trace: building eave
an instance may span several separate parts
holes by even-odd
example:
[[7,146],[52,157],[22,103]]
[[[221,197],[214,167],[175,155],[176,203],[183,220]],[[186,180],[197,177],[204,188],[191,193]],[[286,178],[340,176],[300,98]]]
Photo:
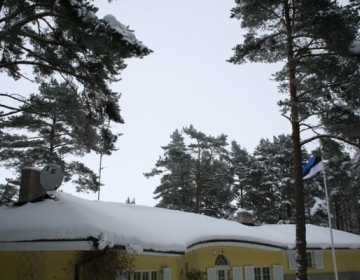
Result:
[[0,242],[0,251],[59,251],[87,251],[94,250],[94,245],[93,241],[89,240],[67,240],[61,241],[57,240],[55,241],[32,241],[10,242]]

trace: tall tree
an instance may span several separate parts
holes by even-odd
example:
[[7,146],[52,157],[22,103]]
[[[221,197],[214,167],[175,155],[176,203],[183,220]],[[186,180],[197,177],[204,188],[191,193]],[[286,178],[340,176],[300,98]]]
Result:
[[[142,44],[128,28],[111,15],[107,15],[102,19],[97,18],[96,13],[99,9],[88,1],[82,0],[50,0],[46,1],[34,0],[23,1],[7,0],[0,0],[0,72],[4,72],[16,80],[23,78],[39,82],[43,81],[56,74],[67,82],[81,85],[81,89],[73,93],[81,95],[85,101],[83,105],[91,111],[103,110],[112,121],[122,122],[118,102],[118,95],[109,88],[109,83],[118,81],[119,72],[126,67],[124,59],[132,57],[143,57],[151,51]],[[10,104],[1,103],[0,106],[6,111],[0,112],[0,116],[11,114],[19,112],[20,108],[14,107]],[[7,96],[11,101],[18,100],[18,96],[5,93],[0,93],[4,100]],[[26,75],[23,66],[33,67],[33,75]]]
[[237,207],[249,210],[254,209],[254,206],[257,200],[256,190],[256,186],[258,182],[259,178],[259,171],[256,167],[254,157],[250,154],[235,141],[232,141],[230,155],[231,169],[234,175],[234,184],[232,188],[237,202]]
[[71,87],[66,83],[59,84],[56,80],[52,80],[50,84],[41,84],[38,94],[32,94],[24,106],[31,109],[24,109],[21,114],[11,115],[0,120],[0,129],[5,130],[0,135],[1,148],[0,153],[0,159],[6,167],[19,171],[25,166],[35,166],[40,167],[47,163],[54,163],[59,165],[65,173],[65,182],[72,179],[78,191],[98,191],[99,185],[97,175],[83,163],[75,160],[69,160],[68,156],[81,156],[92,151],[108,154],[115,150],[114,142],[110,140],[116,138],[107,127],[102,126],[107,115],[91,116],[83,104],[80,97],[75,98]]
[[[243,44],[237,45],[234,49],[234,55],[229,61],[236,64],[240,64],[247,61],[272,63],[286,60],[286,64],[280,71],[275,74],[275,79],[280,83],[279,90],[289,96],[279,103],[282,108],[282,113],[290,122],[292,129],[292,148],[294,159],[294,166],[296,201],[296,219],[297,279],[306,280],[307,274],[306,235],[305,222],[304,189],[301,171],[302,167],[301,146],[315,139],[323,137],[333,137],[354,145],[359,146],[358,137],[353,133],[345,136],[341,127],[347,117],[351,117],[351,125],[356,125],[360,118],[348,108],[359,109],[359,102],[351,92],[358,89],[358,78],[353,78],[358,70],[358,64],[351,47],[357,35],[358,14],[351,7],[341,8],[336,1],[324,0],[317,1],[305,0],[282,0],[266,1],[236,0],[237,5],[232,11],[232,16],[241,20],[241,27],[247,31]],[[304,129],[314,130],[315,136],[305,140],[301,140],[300,133]],[[332,108],[343,116],[335,122]],[[318,117],[320,123],[313,125],[313,115]],[[331,134],[321,134],[321,129],[331,130]]]
[[196,192],[195,197],[195,213],[200,213],[200,211],[207,211],[206,208],[201,209],[202,197],[203,192],[208,192],[214,188],[221,187],[223,191],[229,193],[230,191],[230,185],[223,185],[219,186],[213,183],[215,181],[221,176],[225,177],[228,176],[229,183],[231,180],[228,171],[222,167],[216,172],[209,172],[215,160],[219,160],[220,166],[229,160],[228,151],[226,150],[227,142],[227,136],[223,134],[217,137],[208,136],[197,130],[191,125],[191,126],[183,128],[184,133],[189,137],[192,142],[188,145],[188,149],[195,163],[193,173]]
[[[228,152],[226,149],[227,144],[225,135],[221,135],[217,137],[208,136],[203,133],[196,130],[193,126],[183,128],[182,133],[177,130],[171,135],[172,140],[167,146],[163,147],[164,151],[164,156],[159,158],[154,169],[149,173],[144,174],[147,178],[158,175],[162,175],[161,179],[161,183],[156,189],[154,193],[156,198],[160,198],[160,202],[156,205],[159,207],[169,208],[198,213],[203,213],[210,216],[221,217],[228,217],[233,210],[230,204],[233,198],[231,190],[232,180],[229,163]],[[184,143],[189,140],[189,145]]]
[[271,223],[285,223],[294,222],[295,214],[293,210],[293,205],[295,205],[295,197],[292,188],[294,184],[294,180],[293,176],[294,170],[292,162],[293,162],[291,139],[289,135],[280,135],[277,137],[274,136],[272,142],[267,139],[261,139],[259,144],[255,149],[254,154],[259,172],[261,175],[260,183],[258,186],[258,206],[255,212],[259,217],[262,222]]
[[191,174],[193,167],[193,161],[189,153],[185,144],[185,140],[181,132],[175,130],[170,137],[172,140],[167,146],[163,146],[164,155],[157,160],[155,168],[154,167],[150,173],[144,173],[145,177],[149,178],[154,176],[161,175],[160,184],[154,191],[155,199],[160,199],[160,202],[156,206],[158,207],[167,208],[191,212],[194,210],[194,191],[193,182],[191,178]]
[[[326,162],[325,164],[326,172],[326,181],[328,190],[330,211],[334,221],[333,226],[338,229],[347,231],[354,232],[358,226],[357,221],[353,221],[352,217],[358,210],[354,206],[358,204],[359,191],[356,190],[358,186],[354,180],[355,179],[353,167],[353,162],[349,154],[345,150],[345,146],[331,139],[322,139],[323,153],[323,157]],[[317,180],[321,181],[321,185],[323,190],[323,178],[318,177]],[[323,191],[322,199],[325,200],[325,195]]]

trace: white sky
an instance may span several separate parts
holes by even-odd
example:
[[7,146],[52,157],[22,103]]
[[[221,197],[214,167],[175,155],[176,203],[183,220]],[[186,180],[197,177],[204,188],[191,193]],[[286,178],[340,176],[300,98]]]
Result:
[[[232,47],[241,42],[243,33],[238,20],[230,18],[230,11],[235,5],[235,0],[188,0],[178,1],[158,0],[154,1],[136,0],[117,0],[110,4],[105,0],[94,0],[94,5],[100,8],[97,17],[102,18],[108,14],[112,14],[121,22],[134,30],[137,38],[155,52],[143,59],[132,59],[127,61],[128,67],[122,72],[122,81],[112,85],[113,89],[123,94],[120,103],[125,124],[114,126],[116,132],[123,133],[116,146],[120,149],[110,157],[104,156],[101,180],[105,185],[101,191],[101,200],[125,202],[126,198],[135,199],[137,204],[152,206],[156,204],[153,193],[161,178],[147,179],[142,175],[153,168],[159,156],[163,154],[161,147],[170,142],[170,135],[175,130],[191,124],[198,130],[208,135],[216,136],[223,133],[228,135],[228,142],[235,140],[251,153],[262,138],[271,138],[283,133],[290,133],[290,124],[279,114],[279,108],[276,104],[282,97],[277,90],[277,83],[270,80],[271,74],[280,69],[281,65],[257,64],[248,64],[237,66],[225,61],[232,56]],[[38,86],[23,82],[14,82],[9,79],[2,87],[2,91],[24,93],[36,91]],[[100,155],[92,155],[82,160],[98,173]],[[63,190],[76,194],[74,188],[70,184],[62,186]],[[97,194],[80,194],[79,196],[90,199],[97,199]],[[1,168],[1,173],[8,177],[10,173]],[[3,73],[0,77],[4,82],[6,78]],[[1,177],[0,182],[5,183]]]

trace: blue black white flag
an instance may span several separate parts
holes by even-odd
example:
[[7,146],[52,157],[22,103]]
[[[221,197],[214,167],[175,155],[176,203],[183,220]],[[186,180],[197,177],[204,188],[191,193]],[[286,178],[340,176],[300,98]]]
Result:
[[302,171],[303,179],[307,179],[310,178],[320,171],[324,169],[324,166],[320,153],[318,153],[312,157],[302,168]]

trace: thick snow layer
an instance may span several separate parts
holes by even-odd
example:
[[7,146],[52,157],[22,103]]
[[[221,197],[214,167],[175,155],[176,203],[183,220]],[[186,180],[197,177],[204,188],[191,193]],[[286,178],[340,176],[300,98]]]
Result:
[[[197,243],[213,240],[251,242],[291,249],[295,247],[295,225],[284,225],[246,226],[233,221],[221,220],[202,215],[131,204],[91,201],[79,198],[63,192],[57,193],[54,200],[49,199],[36,203],[28,203],[20,207],[0,207],[0,242],[30,241],[39,240],[77,240],[92,237],[99,239],[99,249],[116,245],[129,245],[134,246],[139,250],[172,251],[186,251],[188,247]],[[311,225],[307,225],[307,243],[309,248],[330,248],[330,229]],[[335,246],[341,248],[360,248],[360,236],[335,230],[333,230]]]
[[127,29],[127,27],[117,20],[116,17],[110,14],[108,15],[107,15],[102,19],[105,21],[115,30],[123,36],[130,42],[136,42],[136,38],[134,34]]

